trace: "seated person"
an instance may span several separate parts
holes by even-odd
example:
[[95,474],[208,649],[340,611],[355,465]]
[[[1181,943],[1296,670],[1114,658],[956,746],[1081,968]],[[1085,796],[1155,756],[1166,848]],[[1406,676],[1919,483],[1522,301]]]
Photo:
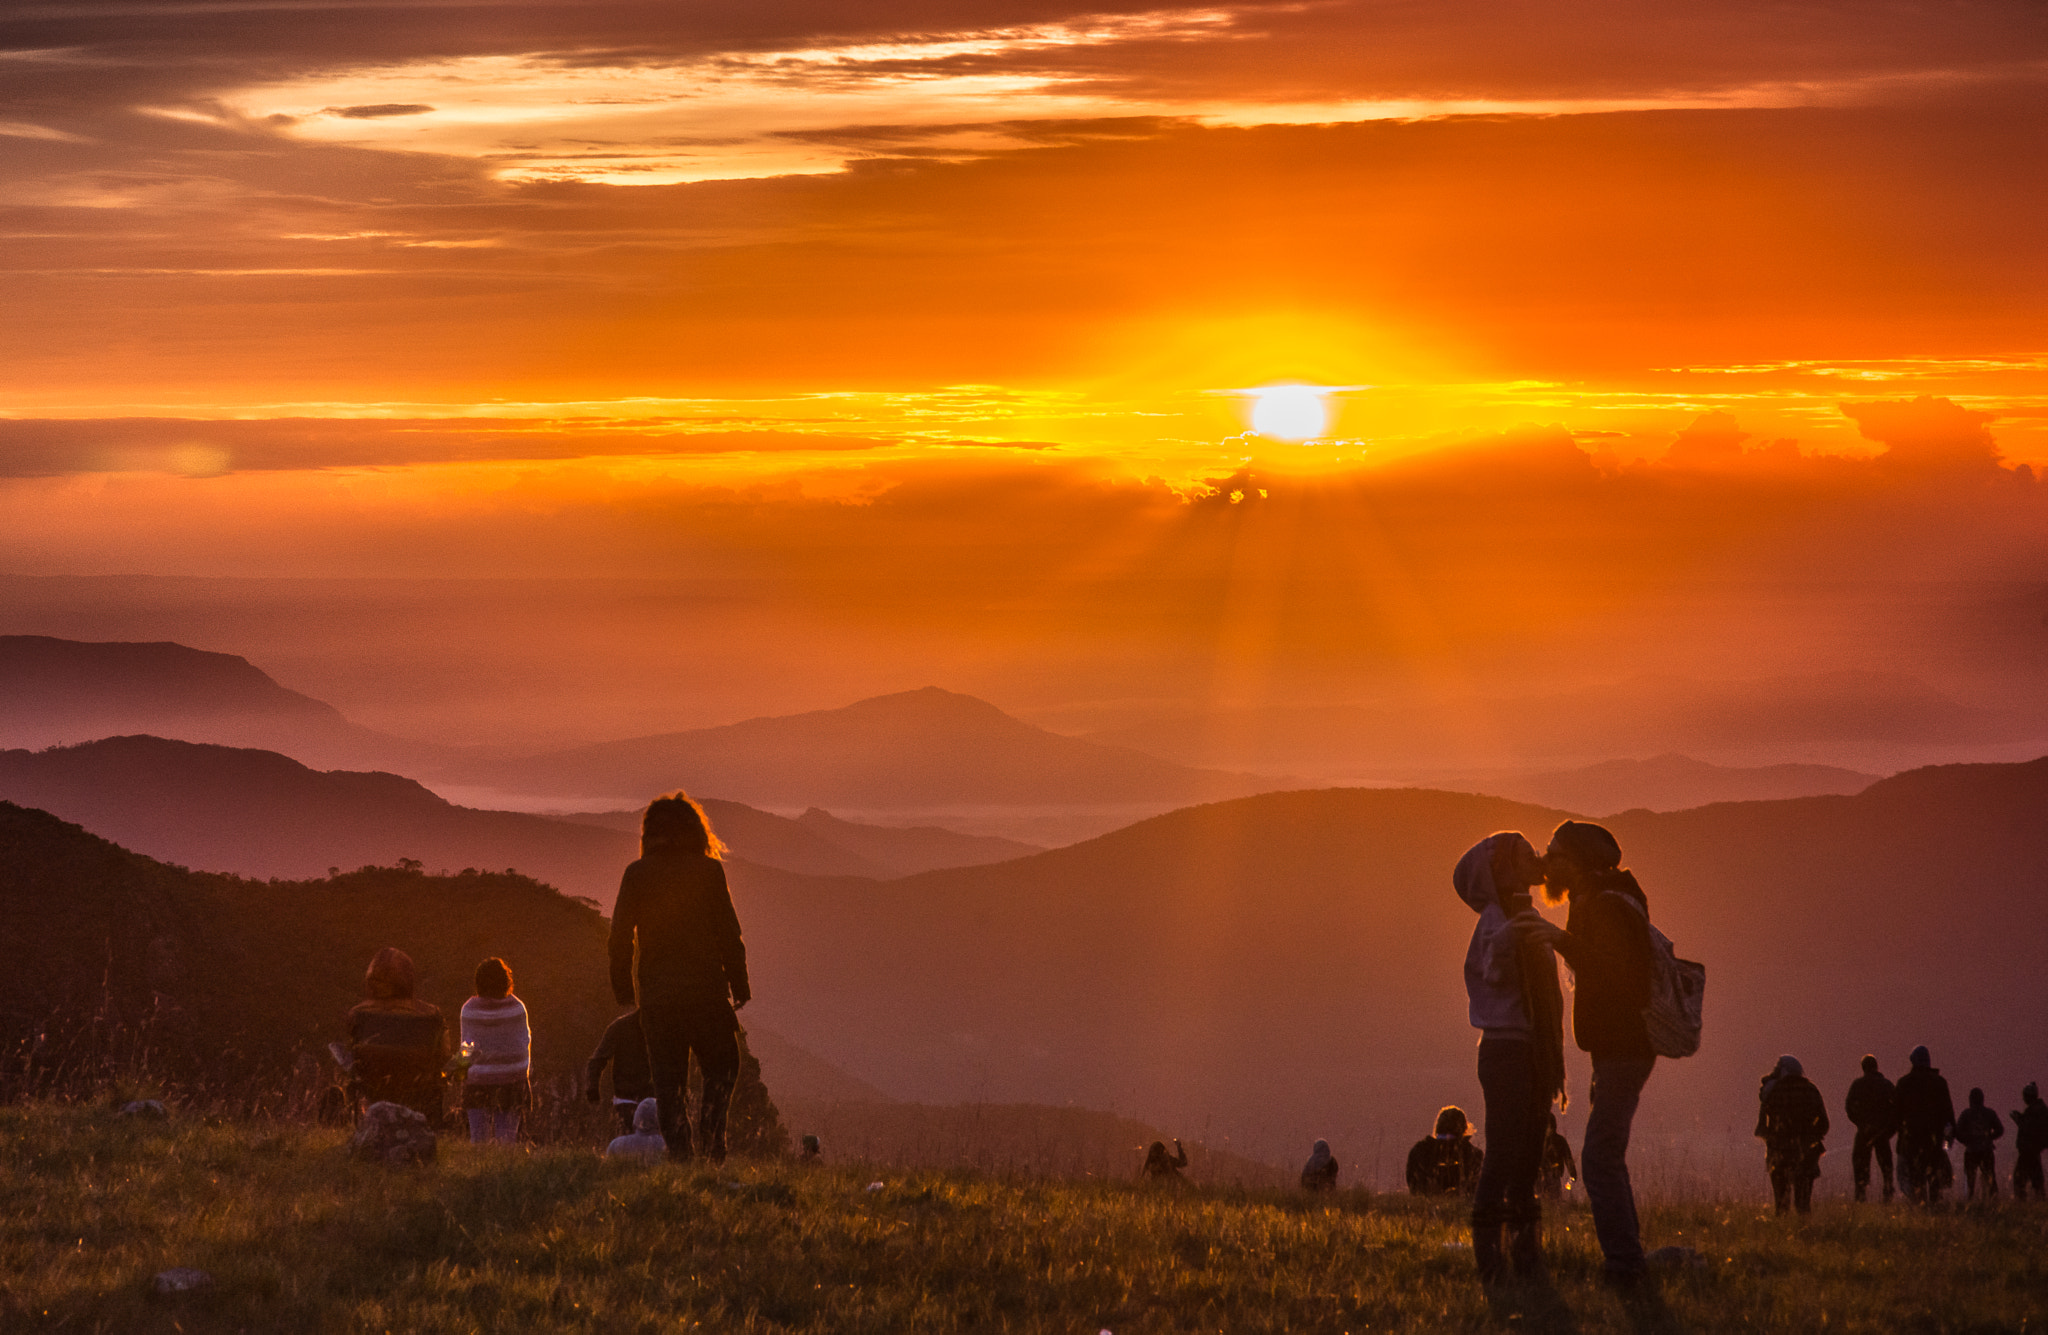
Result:
[[375,955],[365,976],[369,998],[348,1011],[346,1052],[351,1059],[349,1092],[352,1105],[358,1109],[383,1100],[399,1104],[425,1115],[431,1125],[439,1127],[443,1116],[443,1068],[450,1056],[445,1021],[438,1006],[414,998],[415,967],[407,953],[388,946]]
[[1175,1153],[1171,1156],[1167,1152],[1164,1142],[1154,1141],[1148,1148],[1145,1160],[1140,1169],[1140,1180],[1149,1182],[1160,1181],[1177,1183],[1183,1181],[1182,1171],[1189,1163],[1188,1157],[1179,1140],[1174,1138]]
[[1301,1187],[1311,1191],[1326,1191],[1335,1189],[1339,1168],[1338,1163],[1331,1151],[1327,1140],[1318,1139],[1314,1143],[1311,1154],[1300,1175]]
[[1406,1179],[1410,1192],[1417,1195],[1469,1195],[1475,1191],[1483,1157],[1482,1152],[1471,1142],[1472,1129],[1462,1108],[1452,1105],[1440,1109],[1432,1135],[1421,1140],[1411,1148],[1406,1165]]
[[605,1156],[609,1158],[638,1158],[650,1162],[660,1162],[666,1157],[667,1144],[660,1132],[658,1100],[651,1096],[640,1101],[634,1111],[633,1131],[615,1138],[607,1145]]

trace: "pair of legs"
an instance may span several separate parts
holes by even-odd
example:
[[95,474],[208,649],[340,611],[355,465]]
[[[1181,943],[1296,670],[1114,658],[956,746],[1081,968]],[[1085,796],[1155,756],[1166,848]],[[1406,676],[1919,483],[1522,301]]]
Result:
[[[716,1162],[725,1158],[727,1112],[740,1067],[736,1019],[729,1005],[651,1003],[642,997],[641,1015],[663,1136],[671,1158],[689,1158],[695,1153]],[[689,1065],[693,1053],[703,1078],[694,1146],[686,1117]]]
[[1946,1185],[1947,1160],[1940,1133],[1918,1133],[1908,1130],[1901,1133],[1899,1141],[1899,1160],[1900,1184],[1911,1202],[1917,1204],[1938,1204]]
[[1980,1150],[1964,1150],[1964,1169],[1966,1192],[1966,1200],[1976,1200],[1980,1185],[1985,1199],[1996,1199],[1998,1192],[1995,1159],[1995,1149]]
[[1640,1277],[1646,1265],[1626,1157],[1633,1121],[1644,1087],[1654,1067],[1655,1055],[1622,1055],[1594,1053],[1592,1057],[1591,1106],[1579,1165],[1603,1255],[1605,1274],[1611,1281],[1628,1285]]
[[2048,1191],[2044,1191],[2044,1178],[2040,1150],[2029,1153],[2017,1152],[2011,1180],[2014,1200],[2025,1200],[2030,1188],[2036,1199],[2048,1198]]
[[1870,1178],[1871,1161],[1874,1155],[1882,1177],[1882,1199],[1888,1203],[1894,1196],[1894,1166],[1890,1131],[1880,1132],[1859,1128],[1852,1147],[1852,1167],[1855,1201],[1865,1201]]
[[1541,1206],[1537,1186],[1548,1129],[1546,1119],[1547,1099],[1540,1090],[1530,1041],[1486,1038],[1479,1045],[1478,1074],[1485,1102],[1484,1123],[1487,1150],[1477,1182],[1472,1218],[1474,1256],[1483,1280],[1492,1281],[1503,1274],[1502,1228],[1509,1230],[1509,1255],[1517,1274],[1528,1279],[1542,1271]]
[[1779,1161],[1774,1159],[1769,1170],[1776,1212],[1782,1214],[1793,1208],[1800,1214],[1807,1214],[1811,1212],[1813,1186],[1818,1173],[1802,1161]]
[[467,1108],[466,1114],[471,1142],[475,1144],[493,1143],[509,1145],[517,1142],[521,1114],[516,1110],[497,1110],[481,1108]]

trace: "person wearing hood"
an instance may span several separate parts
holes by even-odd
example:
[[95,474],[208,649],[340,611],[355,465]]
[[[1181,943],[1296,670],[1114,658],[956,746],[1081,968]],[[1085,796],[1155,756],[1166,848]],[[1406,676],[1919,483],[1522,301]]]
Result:
[[1879,1060],[1868,1053],[1861,1060],[1862,1075],[1849,1087],[1843,1110],[1857,1130],[1852,1148],[1852,1167],[1855,1201],[1865,1201],[1870,1178],[1871,1161],[1874,1154],[1882,1176],[1882,1200],[1888,1204],[1894,1196],[1894,1180],[1892,1140],[1898,1129],[1895,1086],[1879,1071]]
[[1444,1196],[1474,1193],[1486,1158],[1472,1141],[1473,1130],[1462,1108],[1452,1105],[1441,1109],[1434,1123],[1433,1132],[1412,1146],[1405,1163],[1405,1179],[1411,1194],[1422,1196]]
[[444,1118],[443,1069],[450,1056],[446,1022],[439,1007],[415,997],[416,972],[413,960],[402,950],[387,946],[372,957],[365,978],[367,998],[347,1012],[347,1044],[341,1048],[350,1075],[348,1102],[357,1108],[384,1101],[397,1103],[422,1114],[437,1128]]
[[1527,929],[1554,948],[1573,971],[1573,1030],[1577,1045],[1591,1057],[1590,1110],[1583,1138],[1580,1169],[1604,1259],[1603,1278],[1608,1285],[1627,1294],[1640,1286],[1647,1266],[1626,1158],[1634,1116],[1656,1059],[1642,1014],[1651,997],[1653,970],[1647,897],[1632,873],[1622,868],[1620,844],[1603,826],[1567,820],[1554,831],[1542,863],[1549,900],[1561,893],[1571,905],[1564,929],[1542,921]]
[[1810,1214],[1812,1187],[1817,1178],[1830,1122],[1818,1088],[1805,1075],[1797,1057],[1782,1055],[1761,1083],[1759,1116],[1754,1134],[1765,1142],[1768,1168],[1777,1213],[1783,1215],[1791,1207],[1801,1214]]
[[1314,1192],[1334,1190],[1339,1170],[1338,1162],[1332,1154],[1327,1140],[1319,1139],[1314,1142],[1311,1154],[1300,1175],[1300,1183],[1304,1189]]
[[1996,1142],[2005,1132],[2003,1121],[1995,1111],[1986,1106],[1984,1092],[1980,1087],[1969,1090],[1968,1105],[1955,1119],[1954,1138],[1964,1146],[1963,1166],[1967,1200],[1976,1200],[1980,1187],[1986,1199],[1997,1198]]
[[1910,1202],[1927,1205],[1938,1204],[1942,1193],[1953,1180],[1953,1167],[1945,1151],[1953,1138],[1955,1118],[1949,1085],[1932,1064],[1930,1051],[1924,1045],[1916,1047],[1909,1056],[1910,1068],[1895,1085],[1899,1123],[1898,1152],[1900,1180]]
[[650,1161],[659,1161],[666,1155],[667,1145],[660,1133],[659,1105],[655,1098],[647,1097],[634,1107],[632,1130],[609,1141],[604,1153],[606,1158],[634,1158]]
[[[621,1005],[638,1004],[653,1085],[671,1158],[685,1161],[699,1154],[715,1164],[726,1158],[726,1119],[741,1067],[736,1011],[751,999],[745,949],[721,859],[726,848],[712,830],[701,807],[685,793],[675,791],[651,802],[642,819],[642,856],[624,871],[609,938],[610,977],[615,997]],[[687,1120],[687,1081],[693,1055],[703,1076],[694,1142]]]
[[[1485,1103],[1486,1152],[1476,1183],[1471,1227],[1475,1263],[1484,1282],[1500,1279],[1509,1263],[1520,1277],[1533,1278],[1542,1273],[1541,1203],[1538,1190],[1549,1105],[1565,1093],[1562,1029],[1563,1004],[1555,960],[1548,945],[1527,929],[1541,922],[1530,893],[1543,871],[1532,844],[1518,832],[1501,832],[1480,841],[1455,865],[1452,880],[1459,897],[1478,914],[1463,967],[1470,1024],[1481,1032],[1476,1065]],[[1503,1228],[1510,1234],[1504,1253]]]
[[2014,1200],[2024,1201],[2030,1188],[2037,1200],[2046,1198],[2041,1157],[2044,1150],[2048,1150],[2048,1102],[2041,1099],[2036,1083],[2030,1082],[2022,1089],[2023,1109],[2012,1111],[2015,1135],[2015,1160],[2011,1181]]

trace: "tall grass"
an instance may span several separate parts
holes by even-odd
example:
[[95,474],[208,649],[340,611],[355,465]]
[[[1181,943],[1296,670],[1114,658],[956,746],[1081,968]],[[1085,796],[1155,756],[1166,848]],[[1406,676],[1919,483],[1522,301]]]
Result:
[[[586,1144],[494,1149],[445,1140],[439,1165],[398,1171],[349,1162],[338,1129],[180,1113],[167,1123],[139,1122],[100,1102],[28,1102],[0,1110],[0,1329],[88,1331],[384,1331],[1097,1332],[1481,1330],[2023,1331],[2048,1314],[2048,1211],[2036,1206],[1926,1214],[1899,1207],[1827,1210],[1804,1222],[1707,1201],[1649,1209],[1648,1240],[1697,1248],[1707,1264],[1671,1274],[1656,1301],[1624,1305],[1601,1289],[1588,1216],[1572,1210],[1552,1225],[1555,1291],[1510,1291],[1490,1303],[1471,1276],[1460,1206],[1352,1190],[1321,1199],[1276,1189],[1149,1189],[1126,1182],[734,1160],[718,1170],[605,1162]],[[178,1264],[210,1271],[213,1289],[168,1303],[146,1297],[150,1275]]]

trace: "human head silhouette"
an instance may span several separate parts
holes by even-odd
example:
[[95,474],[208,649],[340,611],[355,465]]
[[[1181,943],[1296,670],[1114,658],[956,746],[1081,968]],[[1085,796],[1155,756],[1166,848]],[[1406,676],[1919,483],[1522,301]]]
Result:
[[1861,1058],[1861,1068],[1867,1074],[1878,1074],[1879,1066],[1878,1060],[1874,1055],[1866,1054]]

